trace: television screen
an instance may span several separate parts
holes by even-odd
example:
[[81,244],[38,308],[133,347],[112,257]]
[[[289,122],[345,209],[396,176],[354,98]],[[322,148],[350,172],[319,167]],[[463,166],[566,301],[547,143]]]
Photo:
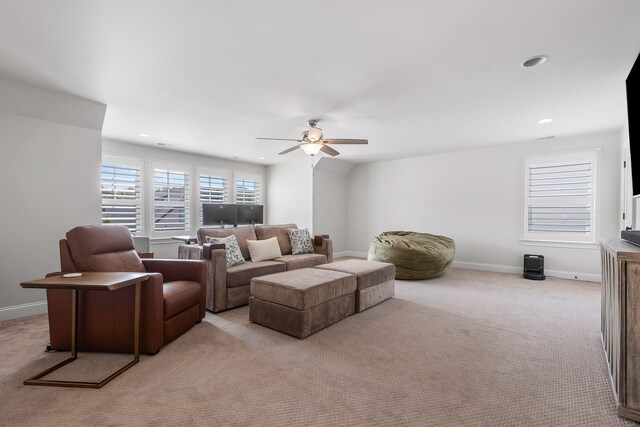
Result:
[[263,205],[237,205],[238,211],[238,224],[263,224]]
[[640,195],[640,55],[639,55],[626,81],[628,115],[629,137],[629,142],[631,162],[632,183],[634,196]]
[[203,225],[237,225],[238,221],[238,215],[237,206],[233,204],[202,204],[203,214]]

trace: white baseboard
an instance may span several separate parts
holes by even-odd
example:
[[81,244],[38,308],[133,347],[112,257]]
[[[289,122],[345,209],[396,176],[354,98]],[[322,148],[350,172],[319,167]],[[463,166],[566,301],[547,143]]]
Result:
[[517,274],[522,273],[522,267],[515,267],[503,265],[480,263],[468,262],[462,261],[458,261],[454,260],[451,267],[476,270],[496,272],[504,273]]
[[[522,274],[523,270],[522,266],[511,266],[494,264],[459,261],[454,261],[452,267],[486,271],[515,274]],[[597,274],[578,272],[573,272],[557,270],[546,270],[544,275],[565,279],[597,282],[601,283],[601,276]],[[347,251],[343,251],[334,254],[334,258],[349,256],[354,257],[367,258],[367,252]]]
[[45,301],[36,302],[23,304],[5,307],[0,307],[0,321],[9,320],[38,314],[47,313],[47,302]]
[[335,258],[346,257],[353,257],[364,258],[366,259],[368,254],[366,252],[348,251],[340,251],[342,252],[338,252],[334,253],[334,260]]
[[[491,264],[467,262],[463,261],[454,261],[452,267],[487,271],[516,274],[522,274],[523,268],[519,266],[511,266]],[[597,282],[601,282],[601,276],[597,274],[556,270],[545,270],[545,275],[565,279]]]

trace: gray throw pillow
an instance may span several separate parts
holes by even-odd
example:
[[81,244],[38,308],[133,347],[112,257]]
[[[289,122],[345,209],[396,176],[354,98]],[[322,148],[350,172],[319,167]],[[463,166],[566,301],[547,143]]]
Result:
[[292,250],[293,255],[299,254],[314,253],[313,246],[309,231],[308,229],[288,229],[288,234],[290,239]]
[[242,264],[245,262],[235,235],[231,235],[223,238],[219,238],[207,236],[206,239],[206,243],[217,244],[224,244],[226,252],[226,264],[227,268]]

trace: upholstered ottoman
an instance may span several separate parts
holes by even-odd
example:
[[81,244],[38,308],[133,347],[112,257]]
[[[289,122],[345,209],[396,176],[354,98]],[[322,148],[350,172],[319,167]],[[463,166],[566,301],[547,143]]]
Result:
[[319,269],[337,271],[355,275],[357,279],[356,302],[356,312],[360,312],[381,302],[394,296],[395,288],[395,277],[396,271],[394,265],[389,263],[359,260],[353,259],[316,266],[315,268]]
[[250,285],[249,312],[250,321],[299,338],[304,338],[354,313],[355,305],[356,277],[350,274],[335,271],[306,268],[253,278]]

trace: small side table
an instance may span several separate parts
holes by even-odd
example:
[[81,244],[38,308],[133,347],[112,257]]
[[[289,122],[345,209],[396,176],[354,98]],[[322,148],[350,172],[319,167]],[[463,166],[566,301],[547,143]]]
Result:
[[[139,361],[139,344],[141,297],[141,283],[148,279],[149,275],[145,273],[115,272],[83,272],[81,277],[68,278],[57,276],[21,283],[22,288],[49,289],[64,289],[71,290],[71,357],[40,373],[24,381],[25,385],[51,386],[85,388],[100,388],[121,374]],[[120,369],[99,382],[66,381],[58,380],[45,380],[41,378],[77,359],[78,296],[78,290],[96,291],[105,292],[116,290],[128,286],[135,286],[134,321],[134,347],[133,360]]]

